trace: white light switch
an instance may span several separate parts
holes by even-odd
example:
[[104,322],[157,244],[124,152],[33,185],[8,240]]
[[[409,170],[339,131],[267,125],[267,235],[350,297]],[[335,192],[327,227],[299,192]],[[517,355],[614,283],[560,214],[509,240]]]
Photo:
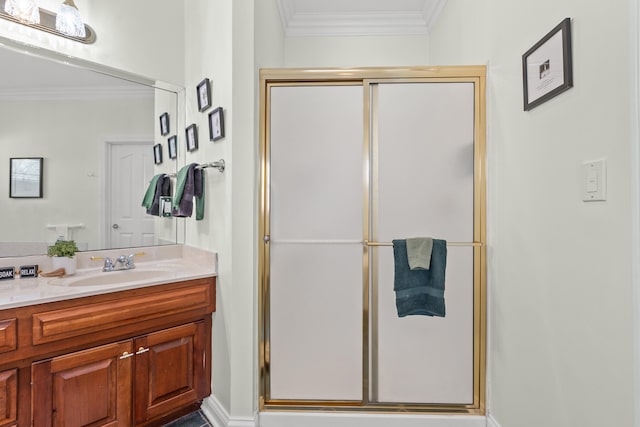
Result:
[[592,161],[583,163],[582,167],[583,185],[582,197],[583,201],[602,201],[606,200],[606,160],[602,159],[603,160]]

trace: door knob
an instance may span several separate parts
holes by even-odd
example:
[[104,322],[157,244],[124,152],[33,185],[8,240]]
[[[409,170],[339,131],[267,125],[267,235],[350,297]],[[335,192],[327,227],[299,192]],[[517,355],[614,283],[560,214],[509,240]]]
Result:
[[117,224],[113,224],[112,227],[114,229],[118,229],[119,227],[119,225]]

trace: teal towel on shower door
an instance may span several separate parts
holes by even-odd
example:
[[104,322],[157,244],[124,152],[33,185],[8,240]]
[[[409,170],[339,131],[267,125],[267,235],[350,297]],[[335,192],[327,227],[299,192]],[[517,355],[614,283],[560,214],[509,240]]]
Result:
[[411,270],[408,261],[406,240],[393,240],[394,260],[394,289],[396,297],[396,305],[398,316],[403,317],[411,315],[420,315],[444,317],[446,313],[444,296],[447,250],[446,241],[438,239],[433,239],[433,243],[430,266],[430,270]]

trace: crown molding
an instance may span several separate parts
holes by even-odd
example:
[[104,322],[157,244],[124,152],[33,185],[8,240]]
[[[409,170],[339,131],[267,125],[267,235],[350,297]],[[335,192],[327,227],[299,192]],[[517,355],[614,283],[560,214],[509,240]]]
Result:
[[407,10],[372,11],[362,10],[357,12],[336,10],[329,12],[319,10],[315,12],[296,12],[296,0],[277,0],[278,7],[284,31],[287,36],[370,36],[401,35],[427,35],[436,21],[440,13],[446,4],[447,0],[425,0],[423,9]]

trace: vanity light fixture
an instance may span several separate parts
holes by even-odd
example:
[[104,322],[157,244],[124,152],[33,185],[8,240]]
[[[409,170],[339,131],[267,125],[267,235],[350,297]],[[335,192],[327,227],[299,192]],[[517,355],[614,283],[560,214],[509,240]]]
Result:
[[40,15],[38,6],[36,0],[5,0],[4,11],[22,23],[29,24],[40,24]]
[[83,38],[86,37],[85,25],[78,9],[73,0],[65,0],[59,7],[56,19],[56,29],[62,33],[70,36]]
[[[96,33],[91,27],[83,22],[77,7],[73,0],[65,0],[63,1],[57,14],[37,6],[36,0],[0,0],[0,18],[43,31],[72,40],[87,44],[95,43],[96,37]],[[33,5],[30,9],[27,5],[29,4]]]

